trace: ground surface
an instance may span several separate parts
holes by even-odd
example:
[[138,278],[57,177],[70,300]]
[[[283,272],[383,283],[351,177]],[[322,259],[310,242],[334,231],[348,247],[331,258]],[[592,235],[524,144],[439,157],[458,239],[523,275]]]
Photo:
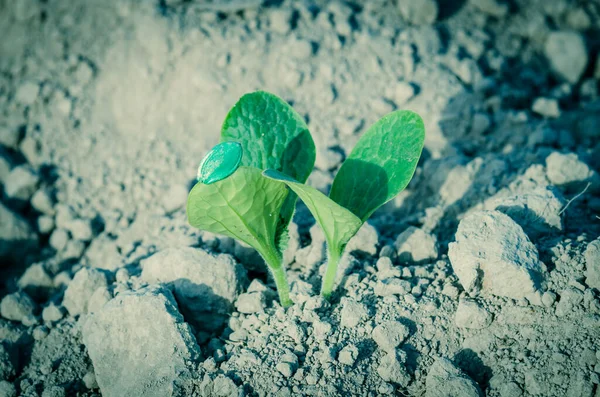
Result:
[[[600,75],[600,4],[596,1],[461,1],[269,2],[259,7],[256,1],[145,1],[0,0],[0,177],[2,192],[0,232],[0,396],[270,395],[558,396],[600,396],[600,102],[598,94]],[[338,289],[331,303],[316,297],[325,258],[323,239],[305,207],[299,205],[287,260],[295,305],[284,313],[256,254],[229,239],[190,229],[183,206],[198,163],[217,141],[223,116],[242,94],[258,89],[270,91],[289,101],[306,118],[319,152],[309,183],[326,192],[338,167],[364,131],[381,116],[395,109],[413,109],[424,117],[427,135],[423,157],[408,190],[374,215],[348,247]]]

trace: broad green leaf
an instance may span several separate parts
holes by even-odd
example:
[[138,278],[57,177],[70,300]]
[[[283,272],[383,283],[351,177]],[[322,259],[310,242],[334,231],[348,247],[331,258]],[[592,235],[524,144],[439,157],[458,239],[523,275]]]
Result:
[[236,142],[223,142],[215,146],[206,156],[203,160],[198,169],[197,180],[205,184],[210,184],[226,178],[236,171],[240,164],[242,155],[242,149],[240,144]]
[[187,203],[187,214],[189,223],[194,227],[241,240],[251,246],[264,255],[271,251],[273,247],[279,212],[288,192],[285,186],[262,176],[261,171],[255,168],[241,166],[237,171],[227,178],[209,185],[201,183],[197,183],[190,192]]
[[[221,136],[221,141],[225,142],[232,141],[238,142],[242,145],[243,151],[241,165],[258,168],[259,170],[274,169],[282,172],[301,182],[305,182],[314,167],[315,157],[315,146],[307,126],[301,116],[288,104],[277,96],[266,92],[260,91],[244,95],[234,106],[227,115],[222,127]],[[297,197],[292,193],[287,196],[280,212],[276,236],[276,242],[282,252],[286,244],[287,227],[292,218]]]
[[420,116],[413,112],[403,110],[390,113],[382,118],[370,127],[368,131],[364,134],[340,168],[333,182],[329,197],[341,206],[346,208],[364,221],[377,209],[400,193],[409,183],[415,171],[423,147],[425,134],[423,121]]
[[267,170],[263,172],[264,176],[283,183],[296,193],[309,209],[322,229],[325,235],[329,249],[340,256],[347,243],[356,233],[363,223],[359,218],[349,211],[341,206],[319,191],[307,185],[300,183],[292,178],[280,172],[273,170]]

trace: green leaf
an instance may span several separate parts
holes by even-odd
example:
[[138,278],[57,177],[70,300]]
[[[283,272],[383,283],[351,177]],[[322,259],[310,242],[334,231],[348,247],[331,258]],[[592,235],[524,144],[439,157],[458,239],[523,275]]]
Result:
[[420,116],[413,112],[403,110],[390,113],[382,118],[370,127],[368,131],[363,135],[351,153],[342,165],[333,182],[330,194],[332,200],[349,210],[364,221],[377,209],[400,193],[408,184],[412,178],[422,151],[425,135],[423,122]]
[[190,192],[187,203],[187,214],[189,223],[194,227],[241,240],[254,248],[267,259],[273,252],[275,235],[280,209],[288,193],[287,189],[282,185],[262,176],[261,171],[255,168],[242,166],[234,173],[226,179],[210,184],[197,183]]
[[300,183],[289,176],[275,170],[268,170],[263,172],[264,176],[273,180],[281,182],[288,186],[291,190],[295,192],[306,205],[311,212],[322,229],[325,235],[329,249],[336,254],[340,256],[348,241],[354,236],[361,226],[363,222],[356,216],[345,208],[341,206],[319,191],[307,185]]
[[[241,165],[258,168],[259,170],[274,169],[282,172],[301,182],[305,182],[313,169],[316,155],[315,146],[307,126],[301,116],[287,103],[275,95],[261,91],[244,95],[229,112],[223,124],[221,134],[221,142],[233,141],[238,142],[242,145],[243,151]],[[288,225],[292,218],[297,198],[295,194],[289,194],[285,200],[280,212],[276,235],[276,243],[282,252],[285,245],[285,235]]]

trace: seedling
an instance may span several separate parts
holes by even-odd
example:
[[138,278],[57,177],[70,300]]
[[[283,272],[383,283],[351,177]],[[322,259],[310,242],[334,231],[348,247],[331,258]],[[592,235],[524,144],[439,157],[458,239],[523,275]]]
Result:
[[301,198],[313,215],[325,234],[328,252],[328,261],[321,291],[324,297],[329,298],[333,290],[338,264],[346,245],[364,223],[377,209],[400,193],[408,185],[414,173],[424,145],[424,125],[420,116],[410,111],[395,111],[385,116],[370,127],[341,166],[333,182],[329,197],[315,189],[296,180],[291,176],[274,169],[264,170],[263,175],[275,181],[280,181],[286,185]]
[[220,143],[205,158],[199,168],[198,181],[188,196],[187,209],[188,221],[192,226],[215,233],[229,236],[244,242],[258,251],[273,274],[282,307],[289,307],[292,303],[282,261],[282,255],[288,243],[288,226],[294,212],[297,196],[282,183],[262,176],[262,170],[273,169],[304,183],[315,165],[315,146],[304,120],[285,102],[274,95],[264,92],[255,92],[243,96],[229,112],[222,127]]

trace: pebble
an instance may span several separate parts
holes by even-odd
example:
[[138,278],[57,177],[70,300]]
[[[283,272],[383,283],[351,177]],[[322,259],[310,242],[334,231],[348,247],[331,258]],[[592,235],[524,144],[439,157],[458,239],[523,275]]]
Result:
[[285,377],[288,378],[293,376],[294,372],[294,367],[291,363],[285,362],[281,362],[276,365],[276,369]]
[[90,390],[97,389],[98,387],[97,380],[96,382],[96,377],[93,371],[91,371],[86,373],[82,379],[86,387]]
[[36,305],[32,299],[28,295],[23,292],[15,292],[4,297],[0,303],[0,313],[3,318],[13,321],[23,322],[28,316],[33,316],[33,314],[36,309]]
[[532,107],[532,111],[542,116],[549,118],[558,118],[561,114],[559,104],[557,100],[553,98],[549,98],[539,97],[534,100]]
[[63,305],[67,310],[71,316],[74,316],[87,313],[90,299],[96,290],[101,287],[107,287],[108,283],[105,273],[97,269],[84,267],[77,272],[65,291],[63,301]]
[[62,229],[55,229],[50,236],[49,241],[50,246],[59,252],[63,251],[67,244],[69,240],[69,236],[66,230]]
[[403,324],[397,321],[385,321],[375,327],[372,332],[371,336],[373,339],[381,349],[387,352],[393,351],[397,347],[406,340],[410,333],[409,329]]
[[280,9],[271,9],[268,15],[270,23],[270,27],[272,31],[283,35],[287,34],[291,29],[291,23],[290,25],[291,15],[288,10]]
[[248,314],[260,312],[264,310],[266,306],[266,298],[264,293],[258,292],[253,292],[249,293],[244,293],[239,296],[236,301],[235,305],[237,310],[241,313]]
[[439,358],[430,366],[426,379],[426,388],[425,397],[459,396],[464,397],[482,397],[484,396],[477,384],[459,369],[449,360],[445,358]]
[[554,303],[556,301],[557,297],[556,293],[555,293],[551,291],[546,291],[542,296],[542,302],[545,307],[551,307]]
[[7,197],[13,199],[25,201],[29,201],[36,190],[39,182],[39,176],[29,165],[22,165],[14,168],[12,170],[5,180],[4,190]]
[[382,358],[377,370],[377,372],[382,379],[387,382],[391,382],[399,385],[405,387],[410,383],[411,377],[408,373],[405,366],[407,357],[405,352],[401,350],[394,350],[389,352]]
[[401,14],[406,21],[414,25],[431,25],[436,21],[438,13],[438,3],[434,0],[413,0],[411,1],[398,1],[398,6]]
[[402,262],[409,263],[422,263],[434,260],[438,257],[438,250],[436,237],[416,227],[411,226],[398,236],[395,242],[398,258]]
[[30,250],[36,247],[38,240],[36,235],[26,220],[0,203],[0,259],[7,259],[17,261],[22,261],[26,256],[30,254]]
[[93,237],[93,233],[91,221],[88,219],[74,219],[66,224],[65,228],[70,232],[73,239],[86,242],[91,240]]
[[475,296],[481,292],[485,292],[514,299],[528,298],[531,302],[540,300],[538,287],[546,274],[545,267],[538,257],[538,250],[529,239],[521,227],[508,216],[498,211],[478,211],[470,214],[463,218],[459,224],[455,237],[456,241],[449,244],[449,250],[448,254],[452,267],[463,287],[470,295]]
[[368,316],[367,309],[365,305],[352,299],[348,298],[342,298],[341,303],[342,308],[340,313],[341,317],[340,324],[344,327],[351,328],[357,326],[361,322],[365,320]]
[[[184,395],[185,380],[191,378],[189,363],[199,361],[201,353],[189,325],[185,322],[179,311],[172,293],[164,287],[151,286],[134,292],[123,292],[98,311],[89,316],[83,323],[82,328],[83,341],[93,364],[94,372],[102,395],[116,396],[135,395],[155,396]],[[160,381],[156,380],[160,373]]]
[[33,338],[38,341],[43,339],[47,337],[49,333],[49,332],[48,328],[42,325],[43,326],[39,326],[35,327],[32,333]]
[[574,188],[577,190],[588,182],[598,182],[598,176],[593,170],[574,153],[564,153],[554,152],[546,157],[546,164],[547,176],[551,183],[561,186],[561,185],[574,184]]
[[355,362],[358,357],[359,352],[357,347],[352,344],[348,344],[339,352],[338,357],[339,362],[345,365],[352,366]]
[[42,263],[36,263],[29,266],[18,280],[17,285],[28,294],[34,298],[44,299],[47,298],[54,289],[54,284],[52,279],[44,267]]
[[50,216],[44,215],[39,217],[38,216],[37,223],[38,227],[38,231],[42,234],[46,235],[50,233],[54,230],[55,225],[54,218]]
[[18,149],[21,134],[19,130],[15,128],[13,128],[6,126],[0,125],[0,144],[5,146],[11,149]]
[[53,303],[51,303],[43,309],[42,314],[42,318],[45,323],[54,323],[60,321],[64,316],[64,311],[62,307],[58,306]]
[[584,39],[580,33],[573,31],[556,31],[550,33],[547,38],[544,48],[544,52],[550,63],[550,65],[557,75],[572,84],[577,83],[585,70],[588,63],[588,55]]
[[475,301],[468,299],[461,299],[458,305],[455,316],[455,323],[459,328],[482,329],[487,327],[491,324],[493,317],[487,310],[483,308]]
[[378,280],[376,286],[375,284],[374,293],[378,296],[403,295],[411,292],[412,287],[411,283],[407,280],[403,280],[398,278],[388,278],[383,280]]

